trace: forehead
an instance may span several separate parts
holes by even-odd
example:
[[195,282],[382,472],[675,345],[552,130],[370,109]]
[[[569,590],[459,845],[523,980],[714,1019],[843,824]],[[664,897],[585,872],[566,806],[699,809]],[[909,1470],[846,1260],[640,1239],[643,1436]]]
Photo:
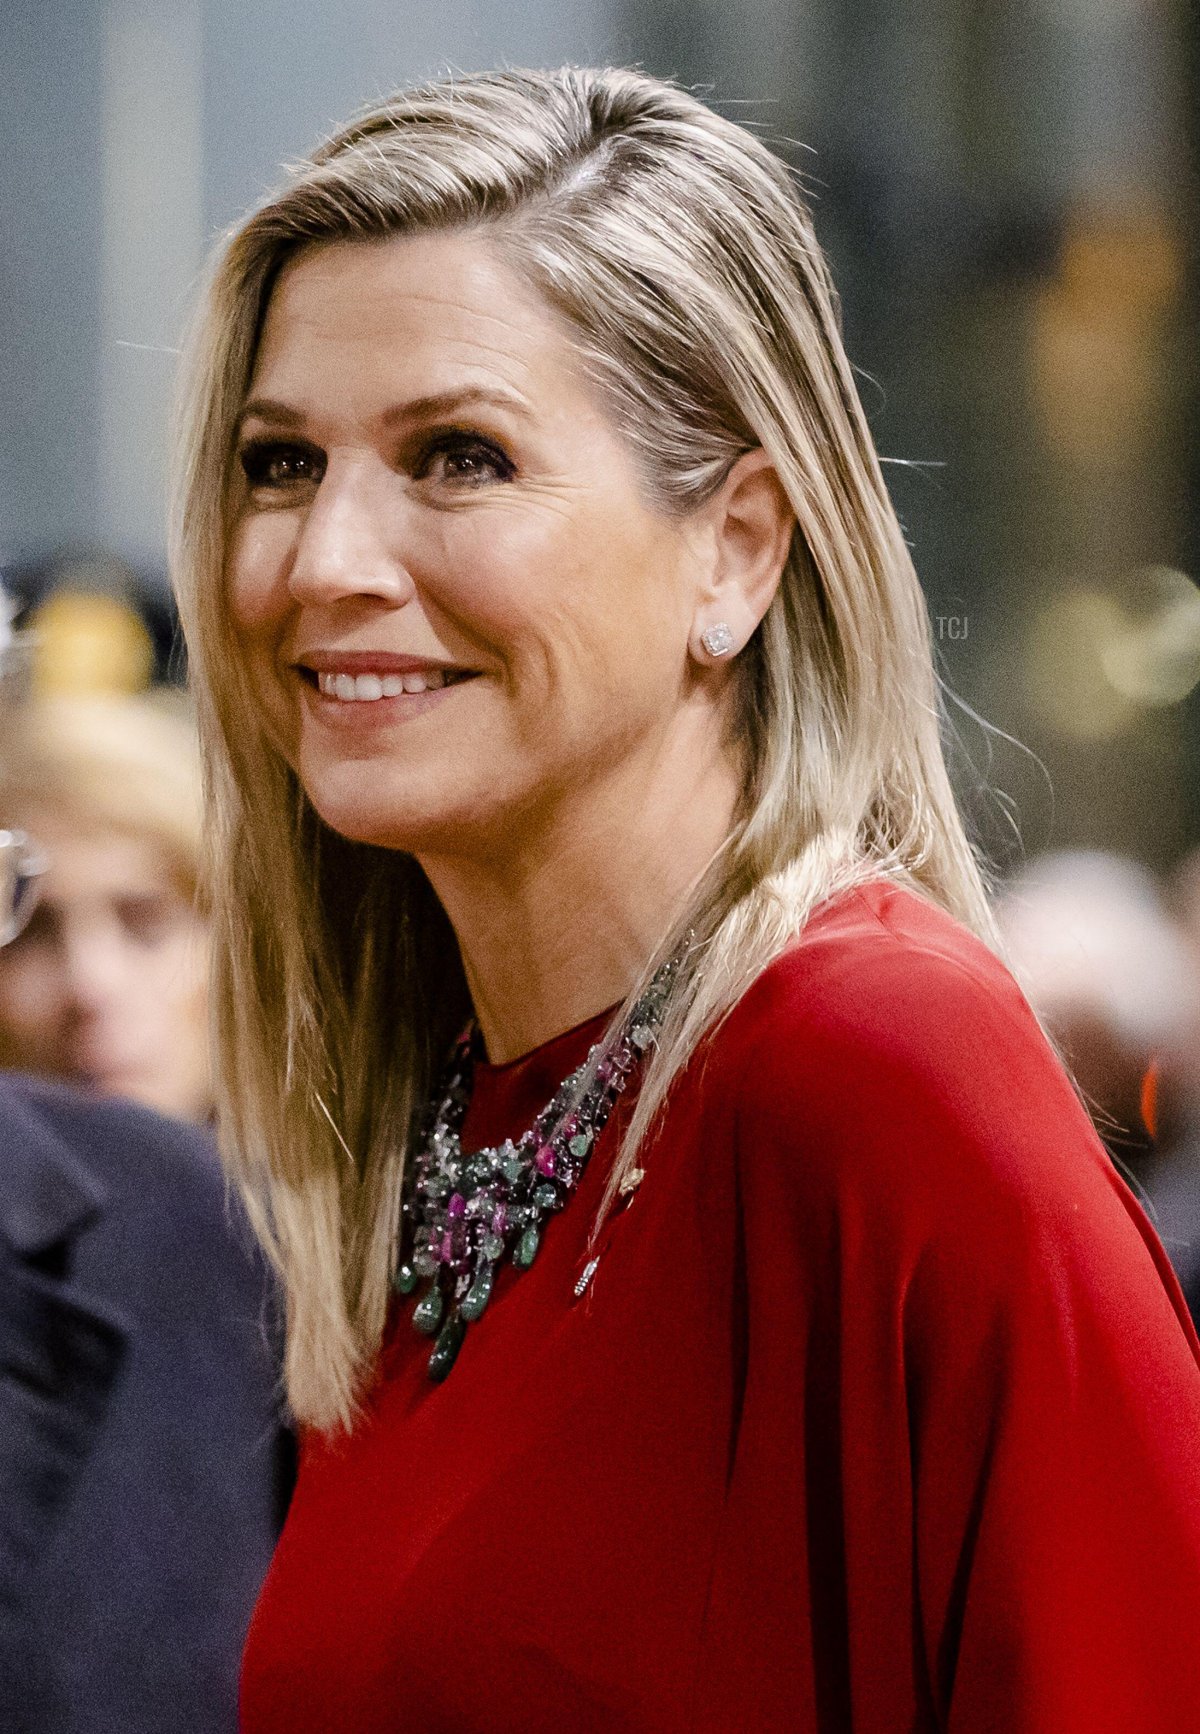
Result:
[[492,384],[523,396],[576,385],[577,373],[569,343],[552,313],[483,236],[455,233],[320,245],[301,252],[282,272],[269,304],[254,371],[254,391],[294,401],[310,394],[315,385],[389,397],[400,383],[407,394],[442,391],[451,386]]

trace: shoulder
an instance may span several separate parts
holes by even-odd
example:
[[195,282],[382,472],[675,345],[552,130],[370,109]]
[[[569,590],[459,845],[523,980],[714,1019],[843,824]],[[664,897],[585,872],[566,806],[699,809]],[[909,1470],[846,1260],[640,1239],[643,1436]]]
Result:
[[1032,1201],[1088,1174],[1108,1187],[1110,1166],[1069,1080],[1010,973],[985,945],[945,913],[901,887],[880,882],[845,894],[817,912],[799,941],[762,973],[732,1012],[714,1040],[711,1060],[732,1104],[741,1144],[762,1166],[772,1150],[802,1152],[809,1183],[844,1194],[857,1187],[899,1199],[907,1210],[986,1193],[990,1208],[1027,1213]]
[[899,1018],[918,1044],[954,1022],[954,1012],[966,1002],[978,1013],[997,1012],[1023,1021],[1029,1010],[1011,975],[985,944],[942,910],[901,886],[879,881],[847,892],[815,911],[800,939],[765,970],[740,1002],[734,1017],[748,1030],[752,1024],[793,1024],[797,1029],[863,1044],[894,1040]]
[[721,1029],[720,1045],[746,1079],[765,1076],[786,1095],[801,1086],[807,1097],[832,1092],[847,1070],[856,1077],[860,1090],[904,1087],[940,1090],[983,1079],[1015,1059],[1062,1077],[1054,1056],[1017,984],[1000,960],[978,939],[944,912],[903,888],[879,882],[848,892],[816,912],[799,941],[775,960],[750,987]]
[[135,1254],[139,1243],[177,1252],[194,1264],[249,1252],[249,1237],[231,1209],[222,1168],[212,1139],[206,1131],[123,1101],[94,1098],[52,1083],[0,1074],[0,1230],[18,1250],[35,1251],[66,1236],[94,1227],[93,1239],[108,1255],[118,1246]]
[[71,1152],[110,1186],[139,1185],[165,1171],[179,1189],[210,1196],[222,1189],[221,1169],[213,1140],[206,1130],[122,1100],[94,1097],[51,1082],[9,1074],[0,1075],[0,1118],[7,1129],[35,1135]]
[[1182,1297],[1155,1233],[1111,1162],[1059,1061],[1009,972],[984,945],[945,914],[902,889],[879,884],[849,894],[819,912],[800,942],[762,973],[716,1035],[708,1074],[730,1112],[747,1232],[802,1280],[832,1265],[859,1285],[882,1284],[897,1302],[907,1293],[937,1337],[974,1310],[982,1317],[1039,1304],[1054,1315],[1102,1318],[1110,1335],[1134,1309],[1173,1337],[1186,1322]]

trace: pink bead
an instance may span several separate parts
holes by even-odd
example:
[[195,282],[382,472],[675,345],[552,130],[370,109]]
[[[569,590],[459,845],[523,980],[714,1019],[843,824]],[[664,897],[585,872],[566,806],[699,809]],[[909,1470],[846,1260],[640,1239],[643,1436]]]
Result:
[[461,1194],[453,1193],[448,1202],[448,1213],[451,1218],[462,1218],[465,1211],[465,1199]]
[[553,1176],[555,1169],[555,1159],[553,1147],[546,1145],[539,1148],[535,1155],[535,1164],[539,1172],[545,1176]]
[[506,1207],[502,1203],[497,1205],[492,1218],[492,1231],[497,1234],[503,1234],[507,1224],[507,1218]]

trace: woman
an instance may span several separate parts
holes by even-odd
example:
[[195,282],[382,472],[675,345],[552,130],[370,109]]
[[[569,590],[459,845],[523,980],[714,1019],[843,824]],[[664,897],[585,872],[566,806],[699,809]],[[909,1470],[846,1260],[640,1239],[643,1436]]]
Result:
[[207,1046],[207,922],[199,901],[201,794],[194,731],[184,717],[144,698],[51,698],[33,706],[6,756],[0,787],[6,814],[36,839],[48,858],[38,904],[28,928],[0,954],[0,1064],[140,1102],[177,1118],[204,1121],[212,1109]]
[[219,844],[217,1001],[227,1145],[288,1287],[288,1393],[306,1435],[298,1489],[243,1661],[243,1727],[377,1730],[1173,1729],[1193,1711],[1200,1585],[1200,1370],[1176,1284],[1019,994],[991,951],[988,903],[946,783],[925,608],[855,394],[824,263],[791,179],[759,143],[682,93],[629,71],[477,76],[405,93],[336,137],[229,240],[196,344],[177,563],[203,707]]

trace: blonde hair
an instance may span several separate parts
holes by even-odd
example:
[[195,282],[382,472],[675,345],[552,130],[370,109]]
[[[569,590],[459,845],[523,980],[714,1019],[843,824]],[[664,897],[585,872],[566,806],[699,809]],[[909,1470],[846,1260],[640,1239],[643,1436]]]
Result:
[[796,512],[796,530],[777,598],[743,656],[738,723],[749,765],[743,810],[721,855],[630,994],[689,936],[666,1019],[605,1198],[607,1209],[680,1068],[764,966],[800,933],[811,910],[837,889],[886,873],[904,881],[991,940],[988,899],[947,782],[926,606],[886,489],[840,336],[836,297],[804,203],[789,172],[759,141],[679,89],[629,70],[495,72],[403,91],[336,135],[226,241],[193,342],[181,431],[175,569],[192,655],[210,792],[216,931],[215,999],[224,1148],[287,1290],[287,1385],[296,1417],[315,1426],[348,1425],[382,1336],[396,1246],[408,1130],[469,1004],[453,932],[413,859],[349,842],[323,827],[259,717],[224,606],[225,515],[234,426],[249,382],[264,311],[281,265],[306,245],[469,227],[484,234],[560,316],[614,421],[638,457],[648,497],[665,511],[684,514],[710,498],[740,453],[759,446],[769,455]]
[[37,698],[18,708],[0,760],[0,809],[9,823],[27,824],[35,813],[53,813],[84,833],[114,832],[156,845],[183,898],[203,902],[201,879],[203,808],[198,745],[194,728],[183,705],[167,699],[112,695]]

